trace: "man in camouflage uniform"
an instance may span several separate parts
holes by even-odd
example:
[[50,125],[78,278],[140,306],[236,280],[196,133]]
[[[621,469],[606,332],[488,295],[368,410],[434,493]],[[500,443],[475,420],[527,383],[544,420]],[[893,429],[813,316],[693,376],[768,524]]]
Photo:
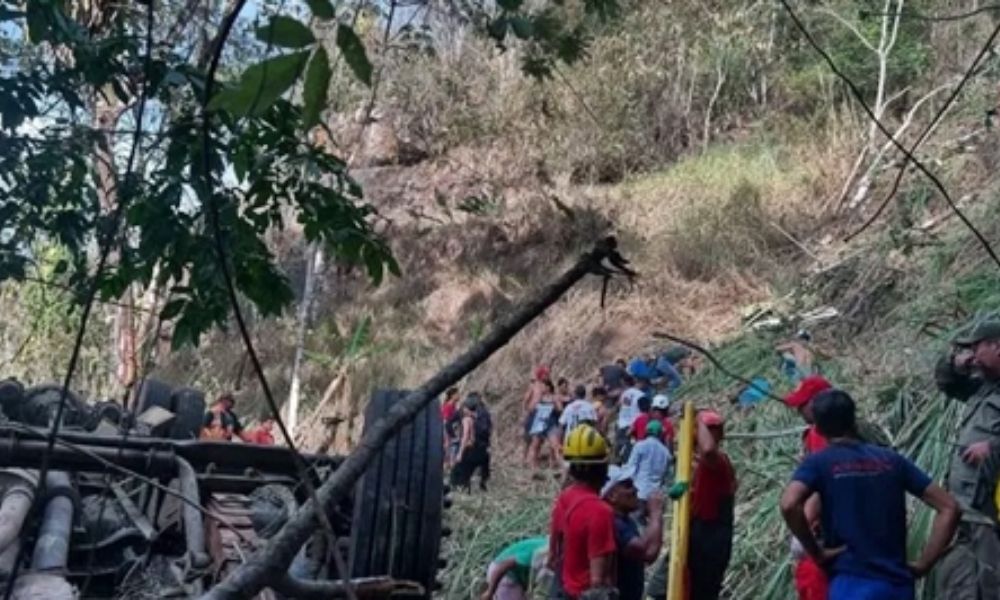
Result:
[[1000,321],[992,320],[978,323],[966,334],[956,338],[952,352],[940,361],[936,369],[935,378],[939,388],[948,395],[966,403],[959,424],[959,433],[947,480],[948,487],[961,506],[963,513],[954,545],[942,561],[937,573],[937,597],[952,600],[1000,600],[1000,538],[997,531],[997,511],[994,495],[1000,473]]

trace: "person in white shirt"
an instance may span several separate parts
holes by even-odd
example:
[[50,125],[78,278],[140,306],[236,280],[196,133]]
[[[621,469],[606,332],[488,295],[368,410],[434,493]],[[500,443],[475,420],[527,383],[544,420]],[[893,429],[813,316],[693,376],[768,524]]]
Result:
[[598,415],[592,403],[586,399],[586,388],[582,385],[577,385],[574,391],[573,399],[564,409],[562,414],[559,419],[559,423],[562,427],[565,436],[580,424],[587,423],[596,426],[598,422]]
[[626,375],[624,381],[628,387],[622,393],[619,399],[617,424],[616,428],[615,443],[616,454],[619,460],[625,461],[629,452],[631,427],[640,414],[639,402],[646,394],[636,384],[635,379],[630,375]]

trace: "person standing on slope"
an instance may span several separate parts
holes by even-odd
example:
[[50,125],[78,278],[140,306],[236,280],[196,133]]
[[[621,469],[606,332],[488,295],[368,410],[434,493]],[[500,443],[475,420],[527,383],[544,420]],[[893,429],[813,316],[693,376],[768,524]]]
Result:
[[596,427],[598,424],[598,415],[594,408],[593,404],[586,399],[586,388],[582,385],[577,385],[574,391],[574,395],[572,400],[564,409],[562,414],[559,419],[559,424],[563,432],[567,435],[580,424],[586,423]]
[[627,468],[634,472],[634,479],[637,489],[637,495],[641,511],[641,518],[645,519],[647,515],[647,503],[654,494],[661,490],[666,475],[672,460],[671,452],[662,441],[662,426],[660,422],[653,420],[645,429],[645,438],[636,443],[630,454]]
[[459,390],[455,387],[448,389],[441,407],[441,412],[444,434],[443,438],[445,457],[445,469],[451,469],[457,460],[460,443],[459,425],[461,421],[459,402]]
[[[718,600],[731,556],[737,483],[734,469],[728,456],[721,448],[724,432],[724,418],[715,410],[700,410],[696,416],[695,460],[691,484],[678,480],[669,491],[670,499],[678,499],[685,493],[691,493],[691,515],[685,591],[688,600]],[[661,559],[654,567],[646,593],[655,600],[666,600],[667,568],[666,561]]]
[[[803,434],[803,459],[826,448],[828,444],[826,438],[820,433],[815,425],[813,413],[813,399],[821,393],[833,387],[823,376],[811,375],[801,380],[795,390],[786,396],[784,400],[785,404],[798,412],[807,425],[807,429]],[[827,576],[821,565],[808,555],[793,535],[792,540],[792,554],[796,561],[794,575],[795,586],[799,600],[826,600],[828,592]],[[805,508],[806,518],[816,535],[820,530],[820,500],[818,494],[813,494],[806,503]]]
[[562,408],[555,393],[555,389],[551,381],[546,381],[543,385],[545,391],[535,407],[533,420],[529,433],[531,440],[529,451],[529,466],[534,470],[538,469],[541,448],[546,442],[550,445],[551,453],[550,467],[559,468],[561,445],[561,438],[559,426],[555,416]]
[[[956,541],[942,561],[935,579],[938,597],[953,600],[1000,600],[1000,538],[997,533],[998,517],[994,496],[1000,477],[1000,321],[988,320],[976,325],[967,333],[955,339],[952,366],[959,375],[950,383],[957,388],[964,388],[965,404],[959,423],[958,443],[952,458],[947,479],[947,487],[958,501],[963,511]],[[940,387],[944,384],[939,373],[937,379]]]
[[668,397],[664,394],[657,394],[652,400],[649,413],[641,413],[636,419],[632,426],[633,437],[637,440],[642,440],[646,438],[646,431],[647,425],[653,421],[658,421],[661,426],[661,439],[668,448],[672,448],[675,435],[674,427],[668,416],[670,402]]
[[625,375],[624,380],[626,388],[620,395],[618,407],[618,413],[615,436],[615,454],[618,461],[623,462],[627,460],[630,444],[630,437],[633,425],[640,413],[639,407],[640,401],[645,394],[636,384],[635,379],[630,375]]
[[[780,501],[781,512],[790,530],[799,540],[807,553],[830,571],[829,600],[914,600],[914,580],[925,575],[945,551],[956,530],[960,512],[957,502],[910,461],[892,450],[864,443],[858,438],[854,400],[844,391],[833,389],[821,393],[812,400],[816,424],[829,443],[827,448],[806,458],[795,472]],[[919,559],[913,563],[907,563],[906,493],[919,497],[936,511],[930,537]],[[823,545],[817,540],[805,514],[805,504],[812,493],[819,493],[822,503]]]
[[457,463],[451,472],[451,485],[456,488],[463,488],[471,492],[471,478],[478,469],[480,478],[479,488],[485,492],[490,475],[490,448],[492,429],[492,422],[490,414],[478,393],[473,392],[468,395],[462,404],[461,439]]
[[649,521],[647,526],[640,534],[640,529],[631,515],[639,509],[640,505],[634,480],[635,474],[631,468],[612,466],[609,470],[608,480],[601,492],[601,496],[614,510],[615,537],[617,548],[617,575],[616,580],[620,600],[642,600],[644,587],[644,573],[646,565],[650,564],[658,557],[661,547],[664,503],[662,493],[658,491],[648,498]]
[[532,378],[522,398],[522,411],[524,428],[523,449],[523,460],[525,465],[530,464],[530,450],[532,439],[531,430],[534,423],[536,407],[547,392],[546,383],[551,385],[549,368],[544,365],[540,365],[535,368]]
[[616,544],[615,540],[614,513],[611,507],[601,499],[599,493],[607,480],[609,455],[607,442],[593,426],[579,425],[567,436],[563,449],[563,457],[569,464],[570,483],[556,499],[551,513],[549,543],[549,566],[556,574],[557,593],[554,597],[572,600],[610,600],[617,595],[614,589]]

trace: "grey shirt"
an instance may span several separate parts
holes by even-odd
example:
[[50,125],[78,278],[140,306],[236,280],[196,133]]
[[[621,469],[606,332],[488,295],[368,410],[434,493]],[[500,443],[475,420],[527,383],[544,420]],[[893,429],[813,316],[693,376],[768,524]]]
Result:
[[[997,510],[993,499],[1000,472],[1000,382],[987,381],[966,401],[959,424],[958,446],[954,448],[948,478],[948,488],[963,508],[963,520],[993,524],[997,519]],[[970,445],[984,441],[990,442],[992,451],[989,457],[978,465],[970,464],[962,460],[962,454]]]
[[659,440],[654,437],[649,437],[635,444],[630,454],[627,466],[635,469],[634,481],[640,500],[646,500],[654,490],[660,488],[672,458],[669,449]]

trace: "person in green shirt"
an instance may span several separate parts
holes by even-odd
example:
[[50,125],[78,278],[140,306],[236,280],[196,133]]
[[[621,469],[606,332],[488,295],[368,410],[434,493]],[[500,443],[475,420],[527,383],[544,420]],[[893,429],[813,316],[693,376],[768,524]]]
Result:
[[531,576],[545,565],[543,554],[548,551],[548,537],[536,537],[518,541],[504,548],[490,564],[487,570],[488,589],[481,595],[481,600],[524,600],[528,598],[527,593],[535,579]]

